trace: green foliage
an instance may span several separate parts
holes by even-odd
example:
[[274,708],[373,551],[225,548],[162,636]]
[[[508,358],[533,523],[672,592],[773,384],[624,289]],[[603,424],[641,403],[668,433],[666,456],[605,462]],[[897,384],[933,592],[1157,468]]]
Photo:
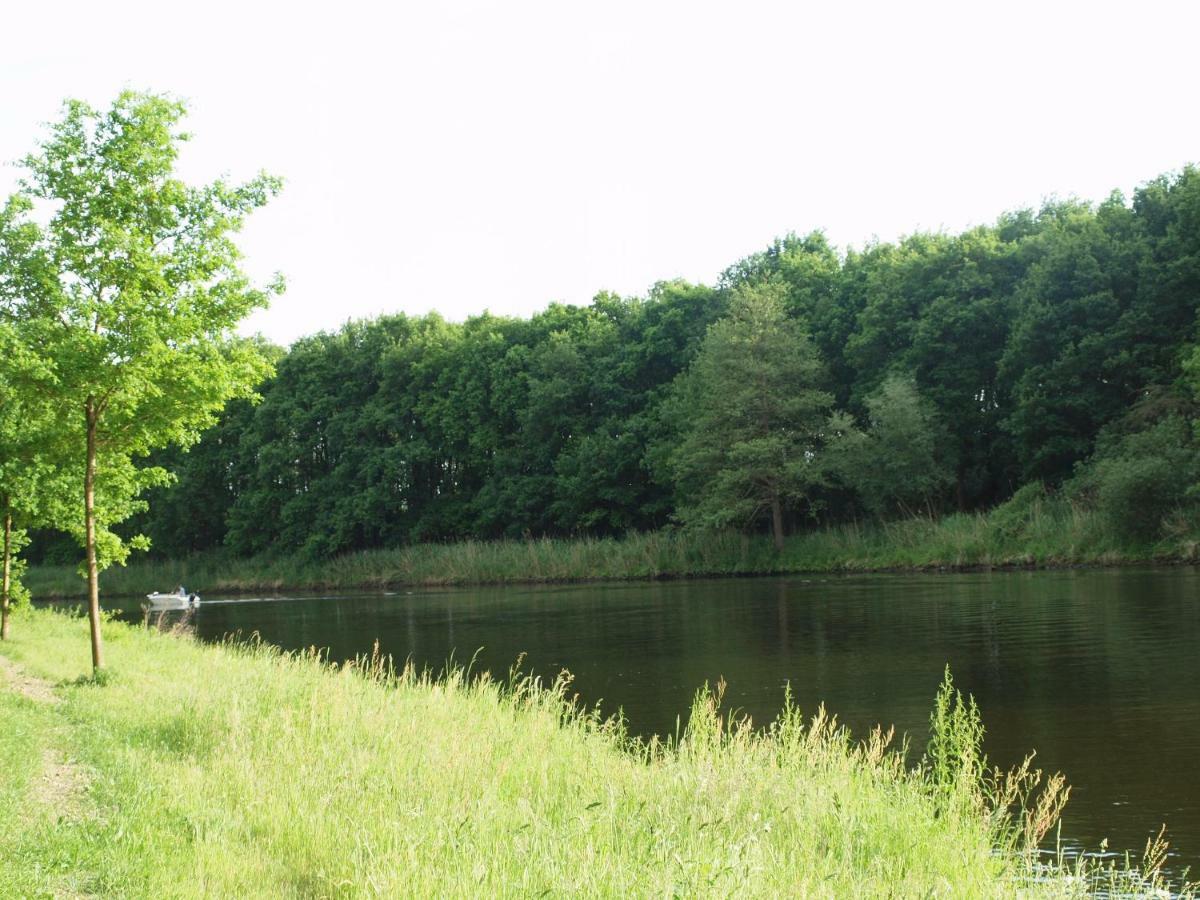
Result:
[[[159,485],[145,494],[155,508],[135,513],[119,534],[151,536],[162,555],[184,555],[224,547],[238,555],[301,555],[307,561],[421,541],[614,535],[662,527],[672,521],[762,525],[764,494],[735,472],[787,470],[779,511],[785,529],[849,521],[867,511],[889,520],[917,510],[975,512],[1003,503],[1024,483],[1040,483],[1053,492],[1095,453],[1104,433],[1195,376],[1193,325],[1200,310],[1200,173],[1189,167],[1095,206],[1071,200],[1012,213],[961,234],[921,234],[840,252],[819,233],[788,236],[728,268],[715,288],[675,281],[656,284],[644,298],[599,294],[587,308],[553,305],[525,321],[483,314],[455,324],[436,317],[387,316],[302,340],[278,357],[278,374],[261,385],[262,405],[232,402],[193,452],[155,451],[132,472],[115,467],[102,481]],[[712,443],[742,426],[752,369],[802,368],[810,357],[822,361],[810,389],[820,395],[825,424],[755,443],[738,436],[738,463],[685,450],[684,439],[712,422]],[[742,294],[773,294],[780,345],[798,339],[801,352],[709,367],[715,395],[687,386],[711,325],[731,329],[730,308]],[[32,259],[41,233],[17,202],[2,217],[11,256]],[[18,298],[41,283],[42,268],[10,268],[6,296]],[[1129,464],[1126,494],[1154,475]],[[166,486],[158,467],[177,472],[179,484]],[[111,511],[113,522],[137,506]]]
[[[27,174],[0,222],[0,311],[42,366],[26,378],[27,389],[46,397],[52,405],[65,467],[74,469],[82,487],[89,432],[95,451],[95,512],[98,564],[124,561],[129,549],[146,543],[141,539],[122,540],[110,527],[143,508],[136,497],[147,488],[166,483],[169,475],[160,467],[135,465],[133,460],[167,444],[191,445],[233,396],[246,396],[270,369],[254,344],[231,337],[231,330],[248,312],[263,305],[277,284],[265,290],[252,287],[238,267],[240,255],[232,239],[247,214],[278,192],[279,181],[264,175],[242,185],[187,186],[174,176],[184,105],[163,96],[125,92],[105,112],[71,100],[37,152],[23,160]],[[84,539],[85,517],[82,507],[54,523]]]
[[984,731],[980,714],[972,696],[965,698],[954,686],[950,670],[947,665],[937,693],[930,719],[930,738],[923,761],[929,782],[944,801],[979,808],[984,804],[983,781],[988,765],[982,750]]
[[[279,361],[277,375],[262,386],[263,402],[256,407],[235,406],[212,433],[212,461],[183,473],[223,516],[223,526],[198,521],[195,527],[171,513],[190,551],[223,543],[235,553],[298,552],[313,560],[346,551],[426,540],[587,532],[603,536],[664,523],[670,510],[670,485],[647,464],[647,447],[662,425],[654,410],[665,388],[697,344],[717,307],[712,290],[671,282],[657,286],[646,303],[599,295],[588,309],[554,306],[526,322],[483,314],[456,325],[437,317],[388,316],[299,341]],[[146,525],[154,533],[156,515]]]
[[1149,542],[1160,535],[1165,517],[1180,506],[1195,502],[1188,493],[1200,478],[1200,457],[1189,422],[1178,416],[1171,415],[1145,428],[1127,433],[1111,432],[1104,436],[1094,457],[1072,483],[1072,490],[1084,499],[1094,503],[1109,528],[1124,539]]
[[887,377],[876,391],[866,397],[866,431],[849,442],[835,466],[843,478],[854,486],[863,504],[876,515],[910,515],[921,512],[932,512],[954,481],[954,462],[946,457],[952,450],[950,436],[938,420],[934,405],[921,395],[913,378],[894,375]]
[[65,506],[69,495],[69,487],[63,471],[54,464],[55,439],[51,408],[44,398],[23,389],[26,378],[41,371],[40,360],[21,345],[10,325],[0,322],[0,536],[0,638],[10,637],[10,608],[27,600],[29,595],[22,580],[26,566],[20,554],[29,542],[27,529],[53,521]]
[[691,367],[678,383],[677,401],[685,428],[670,459],[679,496],[677,515],[685,524],[706,527],[747,526],[765,514],[772,514],[777,545],[782,539],[782,509],[809,512],[814,489],[828,478],[824,457],[825,446],[836,439],[846,423],[831,418],[832,396],[821,388],[825,375],[815,347],[796,322],[785,315],[783,286],[775,281],[738,289],[732,298],[729,317],[711,326]]
[[[1129,542],[1114,534],[1098,511],[1054,494],[1011,509],[953,515],[832,525],[788,536],[782,551],[776,551],[769,536],[670,528],[615,537],[419,543],[397,548],[356,551],[321,560],[275,552],[241,559],[213,551],[181,558],[140,560],[105,574],[108,593],[141,596],[166,584],[184,583],[201,593],[296,590],[395,589],[400,587],[757,575],[761,574],[1054,566],[1178,560],[1195,562],[1200,556],[1200,523],[1195,517],[1175,519],[1162,539],[1150,544]],[[26,581],[37,598],[77,598],[85,591],[74,566],[45,563],[31,567]]]
[[1044,485],[1039,482],[1033,482],[1020,488],[1006,501],[994,509],[989,515],[989,519],[995,529],[1007,539],[1020,539],[1027,535],[1029,527],[1036,522],[1046,503],[1048,495]]
[[143,534],[124,538],[112,528],[146,507],[139,494],[171,480],[164,468],[134,461],[166,445],[191,446],[231,398],[246,397],[271,369],[255,343],[234,338],[233,328],[281,284],[263,290],[252,287],[239,267],[240,254],[232,238],[247,215],[278,192],[280,181],[264,175],[237,187],[219,181],[200,188],[186,186],[173,172],[183,134],[177,128],[185,108],[167,97],[125,91],[106,112],[72,100],[37,151],[22,161],[27,174],[0,214],[0,311],[5,343],[16,345],[17,357],[37,364],[14,369],[20,389],[43,404],[55,464],[64,474],[75,471],[83,504],[55,507],[50,522],[75,536],[84,551],[84,572],[88,580],[93,669],[103,668],[98,572],[149,544]]

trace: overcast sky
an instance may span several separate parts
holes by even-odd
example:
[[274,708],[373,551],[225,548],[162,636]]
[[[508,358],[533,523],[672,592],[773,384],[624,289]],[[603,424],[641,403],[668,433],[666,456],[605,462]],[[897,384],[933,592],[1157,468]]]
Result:
[[[382,312],[436,310],[455,320],[482,310],[526,316],[555,300],[585,304],[600,289],[640,295],[656,280],[678,277],[711,283],[725,266],[788,232],[821,228],[842,247],[926,229],[958,230],[1054,195],[1098,199],[1199,160],[1200,4],[1193,2],[814,3],[794,2],[507,2],[302,4],[109,2],[4,5],[0,66],[0,160],[12,162],[30,150],[67,95],[106,106],[123,86],[173,93],[191,104],[187,127],[196,135],[181,161],[185,178],[246,177],[262,168],[286,178],[285,193],[254,217],[243,236],[249,272],[264,279],[277,269],[287,276],[289,292],[248,324],[279,342]],[[0,191],[11,191],[18,170],[0,169]]]

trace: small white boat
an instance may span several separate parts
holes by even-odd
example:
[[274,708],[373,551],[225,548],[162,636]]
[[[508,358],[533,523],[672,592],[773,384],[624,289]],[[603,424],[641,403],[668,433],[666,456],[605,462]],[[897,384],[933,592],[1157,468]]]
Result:
[[157,609],[182,609],[195,607],[200,605],[200,596],[194,593],[190,594],[181,590],[169,593],[155,592],[146,595],[151,607]]

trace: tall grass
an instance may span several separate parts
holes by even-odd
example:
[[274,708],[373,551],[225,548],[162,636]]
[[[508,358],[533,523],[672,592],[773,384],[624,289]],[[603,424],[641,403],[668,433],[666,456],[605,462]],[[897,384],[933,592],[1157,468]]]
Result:
[[[981,778],[974,711],[947,683],[938,701],[941,742],[930,763],[912,771],[879,731],[858,744],[821,709],[809,720],[787,702],[775,724],[758,731],[721,713],[719,691],[699,691],[682,739],[665,744],[630,742],[619,725],[573,706],[567,676],[548,686],[514,673],[500,682],[454,670],[441,679],[409,670],[399,673],[378,657],[342,667],[260,646],[207,646],[116,623],[104,625],[112,670],[102,684],[87,678],[85,624],[55,612],[27,610],[3,652],[57,685],[63,703],[52,707],[17,698],[0,686],[0,754],[18,777],[0,781],[0,871],[12,896],[77,895],[137,897],[431,896],[937,896],[1080,895],[1095,885],[1088,873],[1039,866],[1028,850],[1046,823],[1010,815],[1008,805],[1033,784],[1026,773],[992,784]],[[33,789],[40,761],[53,749],[87,774],[89,789],[75,809],[44,808]],[[1101,877],[1140,889],[1161,887],[1154,877],[1113,871]]]
[[[179,583],[202,593],[291,589],[302,590],[631,579],[907,569],[1054,565],[1196,558],[1200,535],[1190,523],[1178,523],[1159,542],[1133,546],[1113,533],[1098,515],[1063,501],[1038,500],[1026,508],[879,523],[853,523],[792,535],[778,554],[768,538],[727,532],[705,533],[670,529],[615,538],[542,539],[424,544],[351,553],[320,562],[288,555],[240,559],[213,552],[179,560],[146,559],[106,571],[101,580],[106,593],[131,595],[172,588]],[[25,579],[35,597],[82,597],[87,588],[74,567],[38,566]]]

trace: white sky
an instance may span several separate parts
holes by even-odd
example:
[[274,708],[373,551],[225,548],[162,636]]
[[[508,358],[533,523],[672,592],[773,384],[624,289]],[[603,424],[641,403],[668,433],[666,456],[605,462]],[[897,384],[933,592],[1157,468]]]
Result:
[[[191,104],[184,174],[193,181],[266,169],[288,179],[284,195],[254,217],[242,238],[250,272],[261,278],[283,270],[289,292],[248,324],[280,343],[380,311],[439,312],[454,320],[482,310],[526,316],[555,300],[585,304],[600,288],[638,295],[660,278],[712,282],[723,268],[787,232],[823,228],[839,246],[939,227],[954,231],[1053,195],[1098,199],[1200,159],[1200,3],[1192,2],[785,2],[517,2],[270,4],[253,2],[0,2],[0,160],[12,162],[31,150],[67,95],[105,107],[122,87],[172,92]],[[18,171],[3,168],[0,191],[10,191]]]

